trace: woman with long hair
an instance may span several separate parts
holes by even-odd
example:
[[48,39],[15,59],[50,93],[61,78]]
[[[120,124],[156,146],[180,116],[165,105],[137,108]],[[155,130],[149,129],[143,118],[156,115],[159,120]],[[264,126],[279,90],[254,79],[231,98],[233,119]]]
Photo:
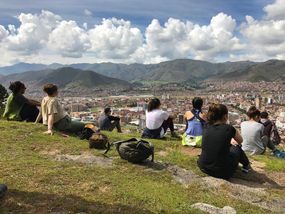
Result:
[[240,162],[243,166],[242,170],[247,173],[250,168],[250,163],[246,155],[241,147],[243,140],[239,132],[231,125],[227,124],[228,118],[228,110],[226,106],[222,104],[211,104],[208,111],[207,115],[208,125],[204,130],[202,140],[202,152],[200,156],[198,161],[198,165],[201,170],[202,171],[211,176],[224,179],[228,179],[232,177],[238,167]]
[[174,116],[169,114],[168,112],[162,110],[161,107],[161,103],[159,99],[157,98],[153,98],[155,99],[151,99],[148,105],[148,108],[146,112],[146,127],[143,132],[142,137],[147,138],[159,139],[164,137],[168,129],[170,129],[172,137],[179,138],[177,134],[174,130],[174,124],[173,122]]

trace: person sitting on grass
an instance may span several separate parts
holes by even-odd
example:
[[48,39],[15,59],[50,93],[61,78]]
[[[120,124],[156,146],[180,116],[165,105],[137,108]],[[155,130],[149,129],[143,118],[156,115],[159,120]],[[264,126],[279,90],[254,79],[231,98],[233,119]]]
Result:
[[265,112],[261,112],[260,118],[261,117],[260,123],[264,125],[264,135],[267,136],[270,141],[275,145],[279,145],[281,142],[281,138],[275,123],[273,121],[269,120],[269,116],[268,112],[264,111]]
[[242,147],[244,151],[249,153],[252,154],[264,154],[266,150],[266,146],[267,147],[272,151],[273,155],[279,158],[285,159],[285,153],[277,149],[276,147],[264,133],[264,125],[260,123],[260,117],[261,113],[255,106],[251,106],[253,107],[250,107],[247,113],[249,120],[241,123],[241,133],[244,140],[243,146]]
[[164,137],[168,129],[170,129],[172,137],[179,138],[179,135],[175,133],[173,120],[175,117],[164,111],[160,109],[161,105],[161,101],[157,98],[153,98],[155,99],[151,99],[148,105],[148,108],[146,112],[146,127],[143,132],[142,137],[144,138],[148,138],[159,139]]
[[7,102],[3,116],[3,118],[7,119],[8,120],[23,121],[30,122],[35,122],[36,119],[39,113],[39,109],[36,107],[41,105],[40,102],[36,101],[32,99],[29,99],[24,96],[26,90],[26,86],[21,82],[19,81],[15,81],[17,82],[12,82],[9,87],[9,88],[12,92],[9,96],[7,100]]
[[111,115],[112,111],[111,112],[111,108],[108,107],[104,109],[104,113],[100,116],[99,120],[99,124],[100,130],[109,131],[111,132],[116,128],[119,133],[122,133],[120,122],[120,117],[116,117]]
[[43,124],[47,126],[48,130],[44,133],[49,135],[53,135],[53,129],[55,129],[59,131],[66,132],[72,134],[81,134],[83,130],[85,127],[85,123],[83,123],[79,121],[73,121],[70,116],[66,113],[63,107],[58,98],[58,88],[56,85],[52,84],[47,84],[43,87],[43,91],[47,94],[47,96],[43,98],[41,105],[41,111],[37,119],[37,123],[42,117]]
[[239,163],[243,164],[242,165],[242,171],[246,173],[250,170],[250,163],[246,155],[241,147],[243,140],[239,132],[231,125],[227,124],[228,118],[228,110],[226,106],[222,104],[211,104],[207,114],[208,126],[204,129],[202,141],[202,151],[197,163],[202,172],[214,177],[225,179],[230,179],[234,174],[238,167]]
[[202,141],[202,135],[203,129],[206,123],[206,115],[202,112],[203,100],[199,97],[195,97],[192,101],[192,103],[193,107],[191,111],[187,111],[184,116],[184,117],[186,121],[186,130],[183,136],[182,141],[182,145],[195,146],[201,147]]
[[6,185],[2,184],[0,184],[0,199],[2,199],[5,195],[8,189]]

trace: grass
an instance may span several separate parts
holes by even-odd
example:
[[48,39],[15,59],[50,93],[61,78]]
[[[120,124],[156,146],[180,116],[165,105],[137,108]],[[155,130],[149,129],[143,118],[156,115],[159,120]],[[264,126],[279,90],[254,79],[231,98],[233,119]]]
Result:
[[[0,182],[6,183],[9,187],[8,195],[0,205],[0,213],[47,213],[64,211],[68,213],[76,213],[80,212],[97,213],[200,213],[190,208],[192,204],[199,202],[209,203],[221,207],[228,205],[234,207],[238,213],[270,213],[269,211],[231,198],[220,192],[212,192],[205,187],[194,183],[187,187],[173,181],[171,174],[166,171],[156,171],[146,170],[139,166],[128,163],[120,159],[115,159],[114,164],[111,168],[104,168],[94,165],[89,165],[72,162],[58,162],[46,153],[56,151],[62,154],[79,154],[90,153],[96,155],[101,155],[102,151],[88,150],[88,142],[72,137],[65,138],[57,134],[53,136],[46,136],[41,133],[46,129],[41,125],[12,122],[0,121],[1,132],[0,137]],[[174,164],[191,170],[202,175],[196,165],[197,156],[186,155],[179,141],[168,138],[164,140],[152,140],[156,150],[156,160]],[[135,136],[131,134],[120,134],[114,133],[106,133],[111,141],[123,140]],[[114,149],[107,154],[112,157],[119,157]],[[269,164],[269,170],[276,170],[284,172],[284,168],[274,168]],[[273,157],[271,160],[279,164]],[[139,138],[139,133],[134,135]]]

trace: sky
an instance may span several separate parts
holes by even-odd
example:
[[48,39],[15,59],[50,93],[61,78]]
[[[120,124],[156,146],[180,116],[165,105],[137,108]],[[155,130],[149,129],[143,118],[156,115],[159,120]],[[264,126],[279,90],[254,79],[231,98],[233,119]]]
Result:
[[0,66],[10,65],[20,62],[49,64],[54,63],[61,63],[65,64],[86,62],[87,63],[107,62],[126,63],[157,63],[163,61],[181,58],[186,58],[216,62],[248,60],[255,61],[264,61],[270,59],[285,59],[285,0],[175,0],[79,0],[12,0],[6,1],[2,0],[0,4],[0,50],[2,54]]

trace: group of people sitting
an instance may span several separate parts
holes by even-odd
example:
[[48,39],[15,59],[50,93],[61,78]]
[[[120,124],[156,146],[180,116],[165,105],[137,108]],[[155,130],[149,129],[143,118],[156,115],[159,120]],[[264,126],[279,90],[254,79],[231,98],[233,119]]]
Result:
[[[203,101],[200,97],[195,97],[192,102],[193,106],[191,110],[186,112],[184,116],[186,123],[185,133],[182,140],[182,145],[202,146],[202,151],[198,161],[198,165],[201,170],[209,175],[220,178],[227,179],[233,176],[238,167],[241,162],[243,172],[248,172],[251,168],[246,153],[253,154],[264,154],[267,147],[271,150],[273,154],[279,158],[285,159],[285,153],[277,149],[271,137],[272,130],[275,126],[268,118],[268,112],[261,112],[254,106],[250,107],[247,113],[249,120],[241,123],[241,135],[238,130],[228,123],[229,119],[227,106],[220,104],[211,104],[206,112],[202,111],[203,105]],[[63,132],[75,134],[80,134],[83,130],[86,124],[82,122],[72,120],[64,109],[58,98],[58,87],[53,84],[47,84],[42,88],[46,94],[41,103],[35,100],[27,99],[24,95],[26,88],[22,82],[12,82],[9,88],[12,92],[8,98],[5,110],[3,117],[9,120],[25,121],[38,123],[41,122],[48,127],[45,134],[53,135],[53,129]],[[160,139],[164,137],[169,129],[172,137],[179,138],[181,137],[175,132],[173,120],[177,117],[161,109],[161,103],[159,99],[155,98],[149,101],[146,113],[146,127],[141,136],[145,138]],[[107,107],[102,114],[98,122],[100,130],[112,131],[116,128],[118,132],[122,132],[119,117],[112,116],[111,108]]]
[[[281,142],[274,142],[272,139],[273,129],[277,130],[274,123],[268,119],[268,113],[259,111],[255,106],[250,107],[247,112],[248,120],[241,123],[241,133],[229,123],[228,108],[222,104],[211,104],[208,109],[207,113],[202,111],[203,101],[201,98],[197,97],[192,100],[193,107],[191,111],[187,111],[184,116],[186,122],[185,137],[190,139],[190,144],[203,147],[197,163],[201,171],[211,176],[224,179],[228,179],[232,177],[235,172],[238,168],[240,162],[242,165],[242,171],[246,173],[251,169],[250,163],[247,157],[246,153],[253,155],[256,154],[264,154],[268,147],[277,158],[285,159],[285,153],[277,149],[275,145]],[[171,132],[171,136],[175,137],[179,136],[174,131],[173,116],[161,109],[161,104],[158,98],[150,100],[146,114],[146,127],[142,135],[145,138],[150,138],[159,139],[164,137],[169,128]],[[187,146],[187,140],[182,140],[182,144]]]
[[[25,85],[21,81],[17,81],[10,84],[9,88],[12,92],[8,97],[3,117],[8,120],[33,122],[37,123],[41,122],[47,126],[47,131],[43,133],[47,134],[52,135],[54,129],[64,133],[77,134],[79,135],[83,130],[86,124],[80,121],[72,120],[66,111],[58,98],[58,87],[53,84],[47,84],[42,88],[46,95],[41,102],[29,99],[24,96],[26,89]],[[100,130],[112,131],[116,127],[118,132],[121,132],[120,119],[121,118],[110,115],[112,114],[111,108],[107,107],[104,111],[99,120]]]

